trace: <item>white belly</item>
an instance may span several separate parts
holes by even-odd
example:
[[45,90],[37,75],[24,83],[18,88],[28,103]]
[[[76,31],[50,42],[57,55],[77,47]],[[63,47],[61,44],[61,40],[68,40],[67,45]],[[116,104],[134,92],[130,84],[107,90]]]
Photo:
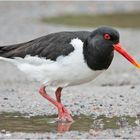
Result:
[[24,58],[16,58],[12,60],[11,60],[4,58],[4,59],[14,63],[19,69],[28,75],[28,77],[29,77],[41,82],[46,85],[58,87],[60,86],[63,87],[76,85],[85,83],[90,81],[96,78],[102,71],[94,71],[89,68],[84,60],[83,53],[83,43],[81,40],[77,39],[73,39],[71,42],[74,48],[74,51],[67,56],[62,56],[58,57],[56,61],[47,60],[44,58],[40,58],[37,56],[27,56],[23,59]]

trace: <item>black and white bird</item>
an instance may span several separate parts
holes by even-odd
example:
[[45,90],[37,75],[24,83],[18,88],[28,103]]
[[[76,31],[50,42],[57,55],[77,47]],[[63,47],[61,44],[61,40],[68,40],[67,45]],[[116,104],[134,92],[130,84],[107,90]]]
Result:
[[[114,50],[118,51],[121,54],[133,64],[140,69],[140,65],[122,48],[119,42],[119,35],[118,31],[112,28],[108,27],[101,27],[91,32],[87,31],[63,32],[54,33],[23,43],[14,45],[4,46],[0,46],[0,60],[8,61],[14,64],[20,70],[25,73],[29,77],[38,81],[43,84],[39,90],[39,93],[45,98],[55,105],[58,109],[58,119],[61,121],[67,121],[71,122],[73,117],[69,114],[67,110],[61,102],[61,92],[63,88],[70,86],[78,85],[89,82],[95,78],[109,67],[112,61],[114,54]],[[45,90],[48,86],[56,88],[56,100],[50,97]]]

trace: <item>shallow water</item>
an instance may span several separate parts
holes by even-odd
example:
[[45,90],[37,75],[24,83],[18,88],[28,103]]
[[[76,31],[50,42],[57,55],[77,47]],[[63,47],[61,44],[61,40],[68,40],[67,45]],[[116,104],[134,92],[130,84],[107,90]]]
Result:
[[124,127],[132,126],[132,127],[137,125],[135,121],[140,119],[135,117],[125,116],[119,117],[115,116],[111,118],[103,116],[100,116],[96,118],[93,116],[88,116],[82,115],[78,116],[74,116],[74,122],[72,123],[59,123],[55,121],[56,116],[55,115],[51,116],[37,116],[29,117],[28,115],[17,113],[3,113],[1,114],[0,115],[0,130],[2,133],[4,129],[4,131],[17,132],[24,132],[28,133],[35,132],[42,133],[47,132],[51,132],[55,133],[60,132],[62,133],[68,131],[74,131],[72,130],[78,131],[82,131],[87,132],[91,129],[97,130],[112,129],[118,129]]

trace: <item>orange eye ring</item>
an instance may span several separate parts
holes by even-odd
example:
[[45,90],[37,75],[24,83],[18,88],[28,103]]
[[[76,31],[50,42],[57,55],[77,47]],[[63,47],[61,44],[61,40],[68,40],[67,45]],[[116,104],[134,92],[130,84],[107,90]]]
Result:
[[104,39],[109,40],[111,39],[111,36],[110,35],[106,33],[105,35],[104,33]]

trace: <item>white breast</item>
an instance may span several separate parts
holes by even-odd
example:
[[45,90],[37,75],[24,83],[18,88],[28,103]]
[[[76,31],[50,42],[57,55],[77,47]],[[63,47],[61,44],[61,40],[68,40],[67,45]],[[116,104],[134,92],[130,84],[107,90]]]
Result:
[[62,56],[58,57],[56,61],[47,60],[44,58],[40,58],[37,56],[27,56],[23,59],[24,58],[16,58],[12,60],[7,59],[9,60],[9,61],[14,63],[19,69],[28,75],[28,77],[32,78],[45,84],[51,86],[59,87],[59,86],[63,87],[76,85],[85,83],[90,81],[96,78],[102,71],[94,71],[89,68],[84,60],[83,53],[83,42],[79,39],[78,38],[76,39],[71,40],[70,44],[73,45],[74,49],[73,53],[72,51],[68,56]]

